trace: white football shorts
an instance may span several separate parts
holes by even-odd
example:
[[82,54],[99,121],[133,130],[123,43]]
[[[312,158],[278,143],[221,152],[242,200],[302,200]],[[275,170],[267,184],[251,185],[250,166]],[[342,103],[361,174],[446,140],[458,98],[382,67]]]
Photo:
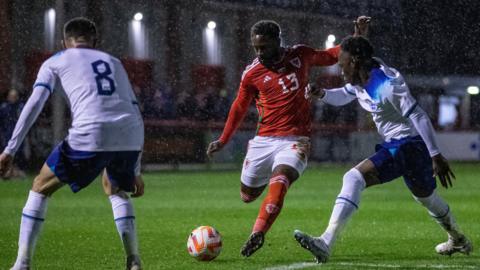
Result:
[[247,152],[243,165],[241,177],[241,182],[248,187],[260,187],[268,184],[272,172],[277,165],[287,165],[294,168],[301,176],[307,165],[307,161],[310,148],[310,138],[303,136],[273,137],[256,136],[249,141]]

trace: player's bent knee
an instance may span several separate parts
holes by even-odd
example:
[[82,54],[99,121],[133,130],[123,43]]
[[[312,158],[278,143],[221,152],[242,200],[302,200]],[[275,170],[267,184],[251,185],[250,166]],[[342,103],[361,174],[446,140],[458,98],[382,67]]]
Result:
[[31,190],[35,192],[40,193],[46,196],[51,196],[53,193],[64,185],[56,176],[50,167],[45,163],[42,167],[39,174],[35,177],[33,181]]
[[410,190],[415,198],[424,198],[428,197],[432,195],[434,191],[434,189],[425,189],[413,187],[409,189]]
[[241,200],[245,203],[249,203],[255,201],[262,193],[266,186],[267,185],[265,185],[258,187],[251,187],[241,182],[240,194]]
[[286,165],[277,165],[279,166],[275,167],[272,173],[272,175],[285,175],[289,180],[292,183],[299,178],[299,172],[294,168],[290,166]]
[[61,187],[65,184],[60,182],[57,178],[53,177],[54,178],[45,178],[39,175],[34,179],[31,190],[38,193],[42,194],[46,196],[50,196]]
[[102,181],[104,193],[108,196],[110,196],[118,193],[123,191],[121,189],[115,186],[111,185],[111,184],[107,179],[106,181]]
[[245,192],[241,191],[240,194],[241,200],[245,203],[250,203],[256,200],[260,195],[261,194],[249,194]]
[[374,163],[369,159],[366,159],[350,170],[358,170],[358,171],[362,176],[363,180],[365,181],[366,185],[365,187],[368,187],[376,185],[381,184],[380,178],[379,177],[379,173],[376,168]]
[[48,195],[43,193],[45,192],[43,187],[44,186],[42,182],[41,181],[38,176],[36,177],[35,177],[33,181],[31,190],[35,192],[40,193],[44,195]]

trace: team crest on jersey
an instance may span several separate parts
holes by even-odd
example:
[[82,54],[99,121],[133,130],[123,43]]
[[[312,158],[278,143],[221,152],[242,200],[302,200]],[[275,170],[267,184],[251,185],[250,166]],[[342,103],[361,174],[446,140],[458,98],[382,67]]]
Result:
[[272,78],[270,76],[266,75],[264,78],[264,81],[263,82],[265,83],[271,80]]
[[291,60],[290,61],[291,64],[297,68],[300,68],[301,66],[301,62],[299,58],[297,57]]
[[376,111],[378,109],[378,105],[376,103],[372,103],[371,105],[370,103],[370,108],[374,111]]

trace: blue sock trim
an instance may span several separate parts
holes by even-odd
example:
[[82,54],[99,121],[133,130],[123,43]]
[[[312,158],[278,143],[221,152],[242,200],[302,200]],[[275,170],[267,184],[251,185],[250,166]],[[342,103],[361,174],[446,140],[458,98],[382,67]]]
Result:
[[350,203],[357,209],[359,208],[357,204],[350,200],[346,198],[342,197],[337,197],[337,199],[341,199],[346,201]]
[[436,216],[432,215],[433,218],[437,219],[441,219],[445,217],[449,214],[450,210],[449,206],[447,204],[447,210],[445,214],[440,216]]
[[127,219],[135,219],[135,216],[124,216],[126,217],[122,217],[115,219],[113,220],[116,221]]
[[42,221],[42,223],[45,219],[32,216],[22,213],[23,218],[24,217],[38,221]]

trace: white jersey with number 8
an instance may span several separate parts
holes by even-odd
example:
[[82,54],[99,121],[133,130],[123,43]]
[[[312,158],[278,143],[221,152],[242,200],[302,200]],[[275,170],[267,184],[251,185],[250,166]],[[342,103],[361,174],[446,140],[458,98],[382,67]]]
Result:
[[116,58],[106,53],[94,49],[82,48],[70,48],[56,54],[44,62],[39,70],[33,91],[40,87],[45,88],[53,92],[57,78],[59,79],[67,96],[72,114],[72,125],[68,132],[67,141],[73,149],[83,151],[131,151],[142,150],[144,134],[143,123],[136,98],[134,94],[126,72],[120,61]]

